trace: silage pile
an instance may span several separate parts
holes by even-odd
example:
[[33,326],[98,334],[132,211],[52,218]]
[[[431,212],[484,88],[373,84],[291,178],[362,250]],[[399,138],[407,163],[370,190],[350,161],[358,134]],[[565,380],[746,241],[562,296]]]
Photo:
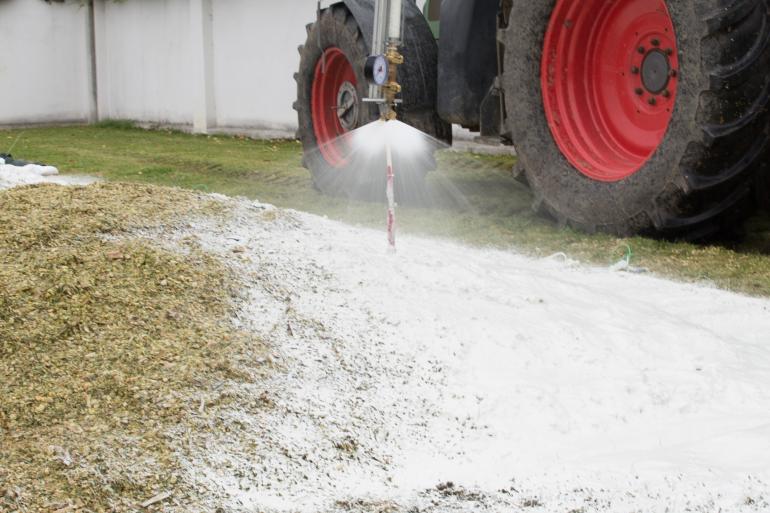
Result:
[[227,210],[221,201],[180,190],[140,185],[100,184],[83,187],[40,185],[0,191],[0,497],[0,511],[128,511],[154,499],[157,507],[195,504],[195,491],[186,486],[168,436],[169,428],[182,426],[203,409],[200,396],[227,403],[227,381],[252,381],[255,372],[238,366],[238,358],[251,358],[262,351],[262,344],[232,326],[236,280],[221,262],[190,242],[166,249],[158,243],[164,231],[178,229],[193,216],[217,216]]
[[388,251],[384,234],[262,204],[144,186],[99,185],[82,188],[35,186],[0,193],[0,483],[0,511],[190,511],[240,513],[340,513],[512,511],[544,512],[762,512],[770,510],[770,302],[701,286],[581,266],[564,258],[535,260],[510,252],[474,249],[443,241],[404,236],[396,254]]

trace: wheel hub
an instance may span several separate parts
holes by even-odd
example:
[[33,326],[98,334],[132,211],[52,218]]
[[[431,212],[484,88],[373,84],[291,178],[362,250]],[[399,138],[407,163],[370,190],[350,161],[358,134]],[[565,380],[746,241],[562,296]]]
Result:
[[664,52],[659,50],[653,50],[646,54],[642,63],[641,72],[642,82],[645,89],[652,94],[660,94],[665,90],[668,85],[670,78],[669,74],[671,70],[668,59]]
[[557,0],[545,35],[541,66],[541,84],[544,110],[554,140],[564,157],[579,171],[591,179],[607,182],[621,181],[639,171],[653,155],[663,141],[673,114],[677,91],[679,58],[674,27],[665,0]]
[[349,131],[355,128],[358,117],[358,95],[355,87],[351,82],[345,81],[340,87],[337,96],[337,100],[336,111],[338,119],[341,125],[345,130]]

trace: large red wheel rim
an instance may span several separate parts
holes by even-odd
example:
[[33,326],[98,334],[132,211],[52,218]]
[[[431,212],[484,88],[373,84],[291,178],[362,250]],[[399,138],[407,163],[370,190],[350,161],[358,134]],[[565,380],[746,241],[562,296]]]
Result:
[[356,90],[357,82],[355,73],[352,66],[342,50],[336,47],[327,48],[316,65],[312,87],[311,102],[312,122],[318,148],[324,159],[333,167],[344,167],[350,150],[345,136],[355,125],[358,114],[358,100]]
[[648,162],[662,143],[672,118],[677,93],[679,65],[675,31],[665,0],[557,0],[545,37],[541,67],[541,81],[544,109],[551,132],[560,151],[575,168],[591,179],[606,182],[620,181],[636,173]]

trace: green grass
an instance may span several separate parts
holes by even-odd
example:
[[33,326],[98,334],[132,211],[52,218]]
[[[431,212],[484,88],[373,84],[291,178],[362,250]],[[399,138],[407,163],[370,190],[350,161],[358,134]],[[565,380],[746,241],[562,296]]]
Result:
[[[588,235],[557,227],[532,212],[530,192],[510,176],[514,158],[443,152],[439,156],[439,169],[429,177],[432,207],[401,207],[398,213],[399,228],[404,232],[450,238],[474,245],[514,249],[528,254],[544,256],[560,251],[587,263],[609,265],[620,259],[629,245],[633,252],[632,265],[649,268],[655,273],[688,281],[706,281],[724,288],[756,295],[770,296],[770,218],[761,215],[748,222],[746,239],[731,246],[700,246],[659,241],[640,237],[622,239],[605,235]],[[255,141],[243,138],[222,136],[196,136],[170,131],[147,131],[134,128],[127,121],[113,121],[90,127],[39,128],[0,132],[0,152],[6,151],[18,138],[12,153],[21,158],[43,161],[57,166],[64,172],[96,175],[111,181],[144,182],[247,197],[367,226],[382,227],[384,218],[383,205],[343,200],[322,195],[313,189],[307,171],[301,167],[301,147],[296,141]]]

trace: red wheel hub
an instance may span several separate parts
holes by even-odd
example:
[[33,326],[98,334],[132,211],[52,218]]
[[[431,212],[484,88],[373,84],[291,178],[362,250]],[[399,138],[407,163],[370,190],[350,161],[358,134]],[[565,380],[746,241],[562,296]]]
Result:
[[357,79],[352,66],[341,49],[335,47],[327,48],[317,63],[312,87],[311,108],[313,128],[319,150],[326,161],[335,168],[345,166],[350,149],[345,134],[355,127],[358,115]]
[[664,138],[672,116],[677,93],[679,65],[675,31],[665,0],[557,0],[545,37],[541,67],[541,82],[545,114],[555,141],[563,154],[573,166],[590,178],[606,182],[618,181],[633,175],[651,158]]

